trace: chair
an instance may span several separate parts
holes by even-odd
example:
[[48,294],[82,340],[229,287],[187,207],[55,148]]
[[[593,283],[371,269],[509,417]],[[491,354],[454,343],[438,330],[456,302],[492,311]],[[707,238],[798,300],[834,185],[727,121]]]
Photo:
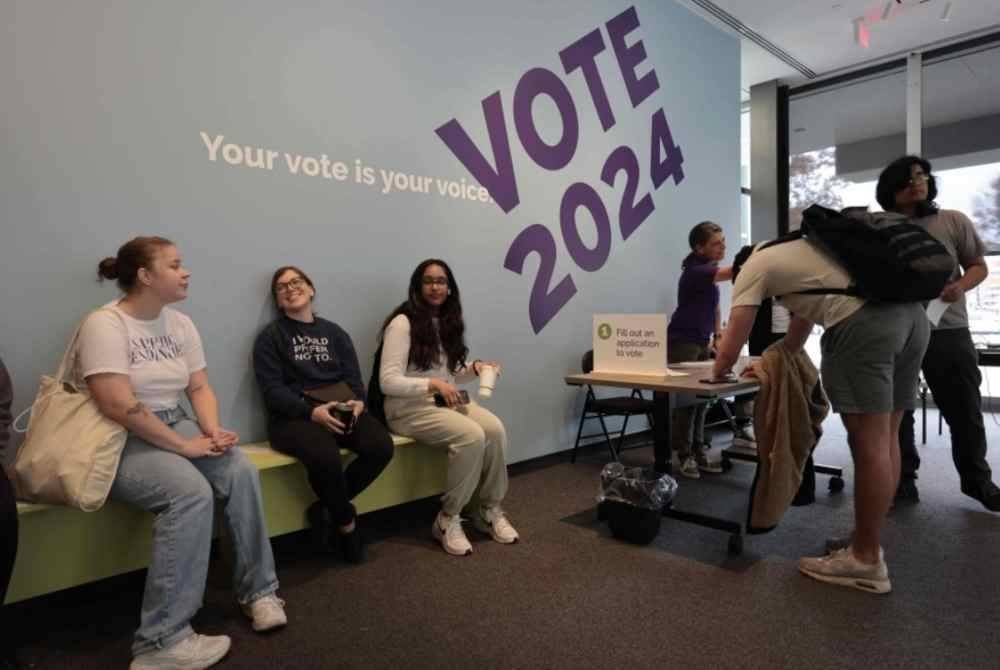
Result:
[[[630,416],[646,415],[652,426],[653,419],[653,401],[645,399],[639,389],[633,389],[631,395],[606,398],[597,398],[591,385],[586,385],[586,399],[581,417],[576,440],[571,455],[571,463],[575,463],[576,453],[581,441],[585,439],[603,436],[613,459],[618,461]],[[622,427],[617,439],[618,445],[616,450],[603,418],[610,416],[618,416],[623,417]],[[593,369],[593,351],[589,350],[582,357],[581,366],[583,373],[590,373]],[[601,433],[582,434],[585,421],[597,419],[601,427]]]

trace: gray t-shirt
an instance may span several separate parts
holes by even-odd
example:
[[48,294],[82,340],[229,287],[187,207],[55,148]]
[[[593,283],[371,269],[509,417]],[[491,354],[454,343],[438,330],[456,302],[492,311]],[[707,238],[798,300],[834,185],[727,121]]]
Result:
[[[911,220],[916,224],[923,227],[946,247],[948,251],[958,262],[951,280],[957,280],[963,275],[962,268],[985,254],[985,246],[972,223],[966,215],[959,211],[942,209],[937,214]],[[951,304],[942,317],[938,325],[934,329],[946,329],[967,328],[969,324],[965,297],[963,293],[957,302]]]

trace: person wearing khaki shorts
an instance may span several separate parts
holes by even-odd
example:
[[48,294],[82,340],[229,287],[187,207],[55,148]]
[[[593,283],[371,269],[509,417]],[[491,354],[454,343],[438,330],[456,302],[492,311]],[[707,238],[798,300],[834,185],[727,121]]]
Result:
[[479,506],[472,514],[474,525],[501,544],[512,544],[520,538],[500,506],[507,492],[508,484],[505,455],[507,444],[506,432],[500,419],[473,401],[455,386],[475,379],[485,366],[499,367],[498,363],[475,360],[468,364],[459,290],[451,270],[443,260],[429,259],[419,264],[411,276],[408,298],[388,316],[382,330],[382,357],[378,374],[388,426],[392,432],[447,449],[449,457],[446,492],[442,497],[442,508],[433,524],[432,534],[448,554],[460,556],[472,554],[472,548],[461,526],[461,514],[478,490]]

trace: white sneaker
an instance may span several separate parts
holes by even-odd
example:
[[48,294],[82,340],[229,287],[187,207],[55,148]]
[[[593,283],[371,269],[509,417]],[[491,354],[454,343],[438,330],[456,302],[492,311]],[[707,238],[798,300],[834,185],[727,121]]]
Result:
[[707,456],[703,454],[700,455],[695,457],[695,462],[700,474],[701,473],[719,474],[724,471],[721,461],[715,461],[709,460]]
[[732,446],[737,448],[757,450],[757,445],[754,435],[749,427],[745,427],[738,430],[734,435],[732,442]]
[[129,666],[130,670],[201,670],[213,666],[227,654],[231,645],[231,640],[227,635],[207,636],[194,633],[166,649],[159,649],[136,656]]
[[498,505],[490,508],[482,508],[474,518],[474,524],[478,530],[487,533],[497,542],[504,544],[511,544],[517,542],[519,538],[519,534],[510,523],[502,509]]
[[272,594],[270,594],[259,598],[250,603],[241,605],[242,612],[252,620],[252,629],[257,632],[262,632],[285,626],[287,622],[287,617],[284,609],[285,601]]
[[432,527],[432,535],[442,546],[447,553],[456,556],[463,556],[472,554],[472,547],[461,526],[462,521],[460,515],[449,516],[440,511]]
[[846,586],[873,593],[883,594],[891,592],[891,585],[883,553],[880,547],[879,563],[872,565],[861,562],[854,556],[852,548],[848,547],[834,551],[823,557],[813,558],[803,558],[799,560],[799,568],[802,573],[817,580],[842,586]]
[[680,474],[685,477],[693,479],[700,479],[700,473],[698,465],[694,457],[688,457],[682,462],[680,469]]

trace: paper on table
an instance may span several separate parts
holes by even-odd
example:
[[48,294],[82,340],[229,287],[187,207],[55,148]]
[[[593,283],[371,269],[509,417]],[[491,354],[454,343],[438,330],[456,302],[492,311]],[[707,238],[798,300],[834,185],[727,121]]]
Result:
[[926,311],[927,316],[931,323],[936,327],[939,323],[941,318],[949,307],[951,303],[947,303],[939,298],[929,302]]

